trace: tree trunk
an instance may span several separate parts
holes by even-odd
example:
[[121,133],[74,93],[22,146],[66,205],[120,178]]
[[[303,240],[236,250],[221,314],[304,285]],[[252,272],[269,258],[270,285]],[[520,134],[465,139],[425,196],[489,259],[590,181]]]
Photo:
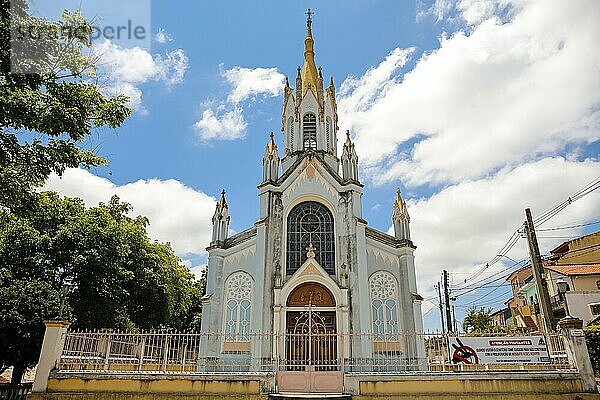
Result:
[[26,367],[22,365],[15,365],[13,369],[11,380],[11,384],[20,384],[22,380],[24,374],[26,370]]

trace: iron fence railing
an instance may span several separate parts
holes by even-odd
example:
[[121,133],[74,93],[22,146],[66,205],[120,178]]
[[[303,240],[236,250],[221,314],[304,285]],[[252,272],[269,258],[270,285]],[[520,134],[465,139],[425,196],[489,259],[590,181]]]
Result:
[[[405,373],[500,370],[549,370],[558,371],[575,370],[566,355],[563,337],[556,333],[544,334],[549,357],[546,363],[458,364],[452,363],[449,344],[454,337],[438,333],[404,333],[384,334],[362,333],[343,334],[329,333],[307,334],[280,334],[265,332],[246,333],[239,336],[220,333],[192,333],[150,332],[134,333],[107,331],[84,332],[80,331],[66,332],[65,345],[57,365],[58,371],[67,372],[75,371],[127,373],[177,373],[190,374],[213,373],[273,373],[277,371],[291,371],[309,368],[314,371],[340,371],[356,373]],[[262,358],[260,354],[271,354]]]
[[11,384],[0,384],[0,400],[26,400],[27,396],[31,391],[32,385],[31,383],[26,383],[24,384],[19,384],[15,385]]

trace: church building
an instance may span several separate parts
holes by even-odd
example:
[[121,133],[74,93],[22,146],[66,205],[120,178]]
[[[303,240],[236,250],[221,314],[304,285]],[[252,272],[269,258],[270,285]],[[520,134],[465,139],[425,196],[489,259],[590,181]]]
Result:
[[[260,208],[257,222],[251,227],[232,236],[228,236],[230,219],[236,207],[227,203],[224,190],[214,212],[212,240],[209,247],[207,287],[203,303],[202,331],[215,334],[215,339],[205,342],[201,355],[216,365],[226,365],[229,358],[246,354],[260,363],[316,363],[316,359],[338,366],[348,360],[368,360],[374,364],[381,354],[394,355],[396,364],[418,369],[425,358],[423,344],[416,333],[422,332],[421,296],[417,292],[414,258],[415,247],[410,236],[410,221],[405,202],[398,190],[392,213],[394,237],[369,226],[363,217],[361,199],[364,186],[359,180],[358,157],[349,132],[344,132],[342,151],[338,152],[338,119],[335,87],[332,77],[325,88],[322,68],[316,68],[311,13],[309,9],[303,66],[298,68],[294,89],[286,78],[283,102],[281,153],[272,132],[264,153],[262,180],[258,186]],[[252,340],[253,333],[261,333],[261,340]],[[327,350],[322,352],[323,343],[326,337]],[[314,341],[319,336],[320,344]]]

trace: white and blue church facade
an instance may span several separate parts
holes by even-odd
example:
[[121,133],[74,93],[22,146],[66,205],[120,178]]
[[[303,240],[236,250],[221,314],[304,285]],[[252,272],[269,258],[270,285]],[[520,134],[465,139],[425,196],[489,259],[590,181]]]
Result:
[[[341,155],[338,151],[338,121],[335,86],[332,77],[325,89],[322,70],[315,65],[311,18],[309,14],[303,66],[298,68],[294,89],[285,81],[282,122],[283,142],[281,155],[272,133],[264,154],[262,180],[258,186],[260,205],[258,220],[252,227],[229,237],[230,214],[235,215],[235,206],[227,204],[224,191],[214,213],[212,240],[208,249],[208,269],[206,295],[203,299],[202,332],[220,332],[218,340],[207,341],[201,355],[216,361],[231,354],[248,354],[267,362],[275,357],[286,358],[286,345],[276,340],[250,341],[251,332],[268,332],[274,338],[287,334],[305,333],[309,322],[311,331],[348,336],[364,334],[373,337],[409,332],[413,335],[402,335],[395,352],[405,359],[424,360],[424,348],[414,333],[422,332],[421,298],[417,291],[414,257],[415,247],[410,236],[410,221],[405,202],[398,191],[392,214],[394,237],[369,226],[363,217],[361,200],[364,186],[359,180],[357,155],[348,131],[344,136]],[[336,357],[371,358],[378,351],[372,342],[353,339],[334,351]]]

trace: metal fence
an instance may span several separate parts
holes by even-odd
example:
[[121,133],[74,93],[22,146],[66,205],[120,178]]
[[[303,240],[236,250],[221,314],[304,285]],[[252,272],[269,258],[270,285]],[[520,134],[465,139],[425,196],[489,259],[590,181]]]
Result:
[[32,383],[27,383],[25,384],[20,384],[16,385],[8,384],[0,384],[0,400],[25,400],[30,392],[32,387]]
[[[340,371],[356,373],[399,374],[427,372],[545,370],[559,371],[574,370],[566,355],[563,337],[556,333],[544,334],[550,360],[538,363],[458,364],[452,363],[449,344],[454,337],[438,333],[397,333],[388,335],[364,333],[343,334],[323,333],[314,335],[298,334],[277,334],[266,332],[246,333],[240,336],[220,333],[189,333],[151,332],[133,333],[109,331],[71,331],[66,333],[65,344],[56,368],[61,372],[88,371],[119,373],[171,373],[190,374],[213,373],[273,373],[277,371],[297,371],[309,368],[314,371]],[[260,357],[267,352],[270,357]]]

